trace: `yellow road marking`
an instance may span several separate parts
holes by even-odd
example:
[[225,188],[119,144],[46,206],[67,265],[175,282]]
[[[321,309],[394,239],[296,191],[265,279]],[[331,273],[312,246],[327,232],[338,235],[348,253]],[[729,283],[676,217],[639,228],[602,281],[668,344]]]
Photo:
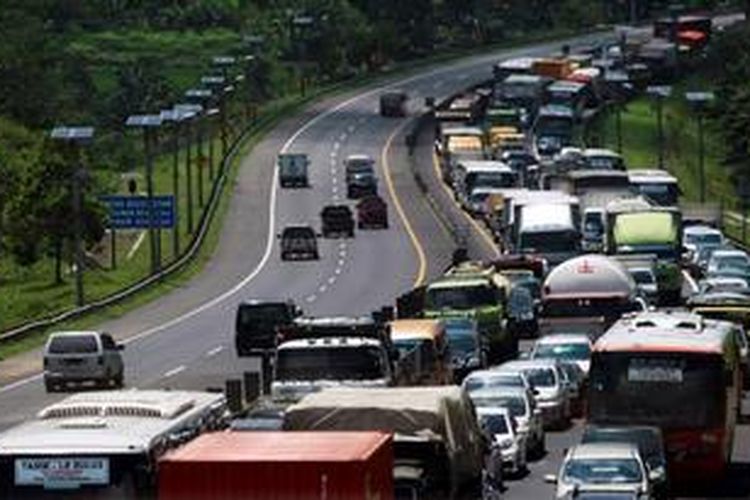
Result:
[[399,132],[410,122],[405,121],[393,130],[386,142],[381,153],[381,163],[383,167],[385,179],[393,204],[396,209],[409,236],[412,244],[416,252],[419,263],[419,268],[414,283],[415,288],[420,286],[425,282],[427,271],[427,263],[424,250],[404,211],[399,198],[395,190],[390,170],[390,164],[388,160],[388,154],[394,139]]
[[501,255],[500,249],[490,235],[480,226],[478,222],[467,213],[459,203],[455,201],[453,193],[444,181],[443,182],[439,161],[435,152],[433,150],[432,157],[434,172],[439,183],[442,187],[451,201],[455,204],[458,209],[486,244],[489,249],[498,257]]

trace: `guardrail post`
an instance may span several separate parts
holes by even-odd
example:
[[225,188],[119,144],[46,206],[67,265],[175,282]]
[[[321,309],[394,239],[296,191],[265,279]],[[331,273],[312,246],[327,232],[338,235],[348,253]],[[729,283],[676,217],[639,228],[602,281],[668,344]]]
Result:
[[244,391],[245,403],[249,404],[256,400],[260,396],[261,388],[261,376],[260,372],[243,372]]
[[227,379],[225,387],[225,392],[228,407],[232,414],[237,414],[241,412],[243,408],[242,391],[242,381],[238,379]]

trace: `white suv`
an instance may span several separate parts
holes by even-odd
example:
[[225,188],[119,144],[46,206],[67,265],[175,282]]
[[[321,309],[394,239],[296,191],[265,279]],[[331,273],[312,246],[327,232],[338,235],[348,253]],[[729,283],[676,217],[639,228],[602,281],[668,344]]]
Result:
[[93,382],[98,385],[106,386],[113,385],[119,388],[124,385],[124,365],[121,352],[125,347],[121,344],[117,344],[109,333],[90,331],[79,332],[58,332],[50,334],[44,352],[44,379],[47,392],[65,388],[68,383],[74,383]]

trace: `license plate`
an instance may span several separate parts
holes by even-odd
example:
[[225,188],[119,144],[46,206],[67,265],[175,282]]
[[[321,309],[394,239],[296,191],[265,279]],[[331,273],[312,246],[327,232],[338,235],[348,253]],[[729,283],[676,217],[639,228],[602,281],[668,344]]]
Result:
[[57,457],[55,458],[20,458],[15,460],[15,484],[19,486],[41,486],[47,489],[75,489],[85,485],[109,485],[110,476],[109,459],[101,457]]

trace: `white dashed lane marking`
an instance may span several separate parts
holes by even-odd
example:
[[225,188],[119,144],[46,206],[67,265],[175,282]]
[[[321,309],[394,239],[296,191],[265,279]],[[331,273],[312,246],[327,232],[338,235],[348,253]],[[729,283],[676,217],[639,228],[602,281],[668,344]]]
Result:
[[224,347],[222,346],[217,346],[217,347],[210,350],[206,353],[206,357],[211,357],[216,355],[223,351]]
[[309,303],[314,302],[316,300],[316,296],[313,294],[314,295],[309,295],[305,300]]
[[182,365],[175,368],[164,373],[163,377],[165,378],[169,378],[174,376],[184,371],[187,368],[183,365]]

